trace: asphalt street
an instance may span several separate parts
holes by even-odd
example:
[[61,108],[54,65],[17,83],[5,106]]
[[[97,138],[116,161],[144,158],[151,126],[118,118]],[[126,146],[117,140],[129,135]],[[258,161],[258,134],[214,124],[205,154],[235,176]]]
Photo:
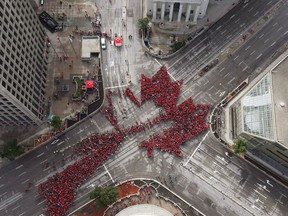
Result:
[[276,0],[267,1],[263,0],[257,1],[250,1],[246,4],[242,1],[218,21],[210,28],[204,32],[194,40],[184,49],[177,55],[167,61],[161,62],[166,65],[171,75],[177,80],[182,79],[186,83],[195,75],[196,71],[200,69],[218,54],[234,39],[240,35],[259,19],[275,4],[280,1]]
[[[139,149],[137,144],[148,137],[152,133],[159,132],[165,127],[169,127],[168,123],[159,127],[155,127],[136,136],[127,137],[116,154],[105,163],[107,170],[102,166],[87,181],[78,191],[74,206],[70,207],[70,212],[77,208],[90,199],[87,195],[94,185],[105,185],[114,181],[118,182],[137,177],[154,178],[159,177],[162,182],[192,205],[200,209],[207,215],[287,215],[287,188],[238,157],[228,158],[225,154],[225,148],[216,140],[210,134],[201,142],[205,134],[200,135],[183,146],[184,158],[179,158],[157,151],[151,159],[147,158],[145,149]],[[276,1],[251,1],[247,4],[241,3],[231,11],[227,15],[194,41],[179,55],[165,63],[169,68],[169,72],[177,79],[183,78],[187,81],[182,90],[185,98],[192,96],[196,103],[203,103],[216,104],[227,92],[236,87],[239,81],[251,75],[258,68],[270,61],[273,53],[287,41],[287,14],[287,6],[284,6],[276,17],[250,39],[229,58],[203,77],[195,82],[188,82],[198,68],[206,62],[210,60],[233,39],[264,14]],[[113,129],[109,122],[100,112],[78,124],[64,135],[47,143],[0,169],[0,215],[40,215],[45,207],[45,201],[38,196],[37,185],[72,162],[69,156],[72,147],[82,139],[97,132],[109,131]],[[150,62],[148,58],[140,54],[140,39],[135,39],[126,43],[120,50],[112,46],[105,50],[103,56],[106,86],[116,92],[112,98],[119,121],[119,125],[127,126],[138,121],[144,121],[159,114],[159,108],[148,102],[140,109],[121,95],[123,89],[117,89],[123,85],[122,80],[127,78],[126,70],[130,68],[131,79],[139,79],[139,75],[135,71],[147,70],[150,74],[156,71],[159,66]],[[124,39],[128,40],[128,35],[136,32],[132,24],[138,17],[132,9],[139,10],[136,1],[129,1],[126,7],[134,12],[132,17],[122,15],[122,10],[126,3],[120,1],[115,5],[111,6],[106,15],[102,13],[102,17],[109,15],[108,24],[113,25],[113,30],[125,35]],[[124,28],[121,17],[131,24]],[[137,92],[140,86],[132,86],[132,91]],[[174,184],[168,182],[168,175],[172,176]],[[195,151],[200,142],[199,151]],[[130,47],[135,47],[133,53]],[[129,84],[124,80],[124,86]],[[113,178],[108,175],[107,169]],[[103,2],[103,8],[107,2]]]

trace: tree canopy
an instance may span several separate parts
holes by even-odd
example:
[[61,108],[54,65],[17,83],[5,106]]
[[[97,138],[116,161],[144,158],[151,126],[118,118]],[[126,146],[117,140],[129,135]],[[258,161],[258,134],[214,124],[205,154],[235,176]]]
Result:
[[15,157],[19,156],[24,153],[24,148],[21,146],[17,145],[17,139],[15,139],[8,141],[5,145],[1,154],[2,159],[3,158],[5,157],[11,160],[14,160],[15,158]]
[[119,193],[117,187],[111,186],[109,186],[104,188],[100,187],[96,187],[90,194],[90,199],[95,199],[96,197],[96,204],[95,202],[96,207],[103,208],[101,207],[106,207],[116,201],[119,196]]
[[238,138],[234,140],[234,144],[232,146],[233,150],[234,148],[235,153],[245,153],[246,151],[246,149],[247,141],[243,139],[239,138]]
[[148,28],[149,24],[149,20],[146,16],[145,18],[142,18],[138,19],[138,27],[142,30],[144,30]]
[[180,42],[177,42],[171,45],[172,51],[175,52],[181,48],[181,47],[185,46],[186,42],[184,41]]
[[55,129],[59,129],[60,128],[62,124],[62,119],[61,121],[60,116],[54,115],[51,122],[51,126]]

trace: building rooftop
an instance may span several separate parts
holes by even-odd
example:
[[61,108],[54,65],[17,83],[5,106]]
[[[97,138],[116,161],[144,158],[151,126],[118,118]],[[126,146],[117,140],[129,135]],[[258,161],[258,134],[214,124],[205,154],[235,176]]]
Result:
[[82,39],[81,57],[82,60],[89,60],[91,58],[91,54],[96,54],[100,53],[100,37],[98,36],[83,36]]
[[288,135],[287,131],[288,115],[288,84],[287,86],[288,80],[288,75],[287,71],[288,67],[288,56],[273,69],[271,73],[272,81],[272,90],[274,102],[274,111],[276,131],[276,140],[281,144],[287,148],[288,148]]
[[165,209],[155,205],[147,204],[138,204],[140,205],[136,205],[128,207],[119,212],[116,216],[173,216],[170,212]]

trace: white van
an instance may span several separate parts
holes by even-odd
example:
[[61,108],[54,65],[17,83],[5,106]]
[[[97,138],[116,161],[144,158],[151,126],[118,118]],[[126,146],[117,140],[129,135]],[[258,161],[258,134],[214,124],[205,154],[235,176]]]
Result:
[[101,38],[100,43],[101,41],[101,47],[104,51],[106,48],[106,39],[105,38]]

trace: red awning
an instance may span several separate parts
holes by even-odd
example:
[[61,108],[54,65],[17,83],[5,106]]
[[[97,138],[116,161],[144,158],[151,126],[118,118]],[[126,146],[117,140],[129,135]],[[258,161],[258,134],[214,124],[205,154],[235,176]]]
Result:
[[94,88],[94,80],[86,80],[85,85],[86,83],[86,88]]
[[117,46],[122,46],[122,37],[115,37],[114,40],[114,45]]

